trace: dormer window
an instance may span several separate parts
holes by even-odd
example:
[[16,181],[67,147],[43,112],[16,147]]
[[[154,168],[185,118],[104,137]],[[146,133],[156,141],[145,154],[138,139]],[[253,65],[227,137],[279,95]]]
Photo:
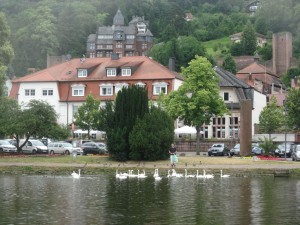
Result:
[[164,82],[156,82],[154,83],[153,84],[153,95],[167,94],[167,89],[168,83]]
[[75,84],[71,86],[72,88],[72,96],[84,96],[85,90],[85,85],[83,84]]
[[126,83],[118,83],[116,84],[115,85],[115,94],[116,94],[123,88],[127,88],[128,86],[128,84]]
[[131,68],[122,68],[122,76],[131,76]]
[[85,77],[87,77],[87,69],[78,69],[77,74],[78,72],[78,78]]
[[106,71],[106,75],[109,76],[116,76],[117,72],[116,73],[116,68],[107,68]]

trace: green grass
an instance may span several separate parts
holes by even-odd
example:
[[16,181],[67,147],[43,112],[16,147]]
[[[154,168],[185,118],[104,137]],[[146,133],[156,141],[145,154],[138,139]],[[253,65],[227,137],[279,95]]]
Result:
[[228,46],[229,46],[231,42],[229,37],[224,37],[222,38],[205,42],[203,42],[203,46],[204,46],[208,54],[213,56],[214,58],[219,57],[220,57],[223,55],[222,51],[227,51],[229,50]]

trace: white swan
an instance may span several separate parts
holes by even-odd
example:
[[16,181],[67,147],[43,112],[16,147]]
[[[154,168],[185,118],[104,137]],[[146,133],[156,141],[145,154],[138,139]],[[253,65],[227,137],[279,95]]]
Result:
[[188,175],[187,173],[187,169],[185,169],[185,176],[186,178],[195,177],[195,175]]
[[74,170],[71,174],[71,176],[74,178],[80,178],[80,173],[81,169],[79,169],[77,174]]
[[172,169],[172,173],[171,176],[174,177],[183,177],[183,174],[178,173],[174,170],[176,169]]
[[220,172],[221,173],[220,176],[222,178],[227,178],[231,176],[227,174],[222,175],[224,174],[223,173],[221,169]]
[[170,170],[168,170],[168,175],[167,176],[168,178],[172,176],[170,173]]
[[126,174],[118,173],[118,170],[116,170],[116,178],[121,179],[126,179],[127,177],[127,175]]
[[154,179],[158,181],[162,179],[162,177],[160,177],[158,173],[158,169],[155,169],[155,171],[154,176],[153,174]]
[[144,172],[140,174],[138,169],[138,176],[136,177],[141,178],[146,178],[147,177],[145,173],[145,170],[142,171]]
[[209,178],[214,178],[214,175],[212,174],[206,174],[206,172],[204,169],[203,171],[204,175],[203,173],[204,178],[211,179]]
[[196,178],[204,178],[204,174],[199,174],[198,169],[197,171]]

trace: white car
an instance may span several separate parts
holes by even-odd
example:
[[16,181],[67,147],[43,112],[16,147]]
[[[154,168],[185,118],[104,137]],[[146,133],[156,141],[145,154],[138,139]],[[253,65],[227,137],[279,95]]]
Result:
[[[44,145],[41,141],[37,140],[29,139],[26,144],[22,147],[22,151],[25,153],[29,153],[34,154],[39,153],[39,154],[43,153],[44,154],[48,154],[48,150],[47,146]],[[20,145],[24,143],[24,140],[21,140],[20,143]]]
[[295,144],[294,149],[292,153],[292,160],[295,161],[296,161],[300,160],[300,145],[296,145]]
[[17,152],[17,147],[11,144],[9,141],[5,140],[0,140],[0,152],[6,152],[10,153],[13,152]]
[[78,147],[73,147],[73,145],[67,142],[52,142],[48,144],[48,148],[49,154],[64,154],[69,155],[76,151],[77,156],[78,155],[82,155],[83,153],[82,149]]

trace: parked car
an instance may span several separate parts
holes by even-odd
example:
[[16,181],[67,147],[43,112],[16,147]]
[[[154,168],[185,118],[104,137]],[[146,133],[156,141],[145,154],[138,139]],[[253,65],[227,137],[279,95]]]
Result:
[[216,156],[220,155],[219,156],[229,155],[230,150],[229,149],[224,143],[215,143],[217,144],[213,144],[208,150],[208,156],[212,156],[212,155]]
[[291,157],[294,144],[295,143],[280,143],[276,149],[275,148],[274,154],[275,156],[284,157],[285,155],[285,149],[286,151],[286,155],[287,157]]
[[64,154],[68,155],[73,153],[75,150],[77,153],[77,155],[83,155],[83,152],[81,148],[77,147],[73,147],[73,145],[67,142],[51,142],[48,144],[48,148],[49,154]]
[[11,144],[9,141],[5,140],[0,140],[0,153],[5,152],[11,153],[13,152],[17,152],[17,147]]
[[231,150],[230,148],[230,154],[231,156],[235,155],[239,155],[240,153],[240,144],[236,144]]
[[[37,140],[29,139],[25,145],[25,146],[22,147],[22,152],[27,153],[35,154],[38,153],[48,154],[48,150],[47,146],[44,145],[41,141]],[[23,142],[24,144],[24,140],[21,140],[20,146]]]
[[299,161],[300,159],[300,145],[294,145],[294,147],[292,153],[292,160],[295,161]]
[[83,150],[83,155],[92,154],[103,154],[107,153],[106,146],[105,144],[100,142],[101,143],[97,142],[87,142],[81,145],[81,149]]
[[261,148],[258,146],[253,146],[252,149],[252,154],[255,155],[262,155],[264,153],[262,148]]

